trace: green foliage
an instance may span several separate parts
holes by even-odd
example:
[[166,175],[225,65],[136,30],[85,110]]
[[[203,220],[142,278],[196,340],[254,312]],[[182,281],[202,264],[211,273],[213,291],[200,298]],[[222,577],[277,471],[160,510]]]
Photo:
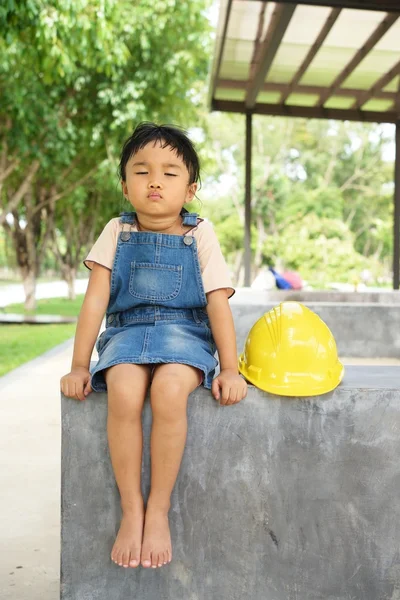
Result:
[[[254,259],[271,263],[280,262],[293,269],[299,269],[304,277],[322,285],[329,281],[350,281],[366,267],[376,279],[390,277],[392,237],[392,195],[393,165],[383,159],[383,151],[392,140],[386,129],[376,125],[254,116],[253,124],[252,201]],[[219,206],[220,198],[213,196],[215,226],[221,233],[225,249],[232,254],[229,237],[235,249],[240,248],[236,227],[225,226],[227,216],[240,210],[244,213],[244,116],[212,114],[210,118],[209,136],[210,140],[208,183],[229,181],[222,194],[223,210]],[[226,198],[231,198],[228,207],[225,203]]]
[[[4,168],[12,166],[0,193],[0,205],[4,210],[13,195],[26,180],[30,167],[38,161],[40,166],[29,192],[33,211],[55,197],[57,235],[68,264],[76,263],[82,245],[73,233],[75,224],[83,222],[98,235],[107,220],[123,209],[120,192],[115,192],[118,155],[125,140],[139,120],[174,122],[187,126],[194,122],[200,123],[197,112],[203,101],[200,92],[204,87],[211,47],[210,26],[205,12],[211,0],[193,0],[183,3],[178,0],[141,1],[119,0],[27,0],[19,2],[9,0],[0,7],[0,92],[2,99],[0,110],[0,152],[7,160]],[[46,239],[44,218],[35,229],[34,245],[39,248]],[[17,220],[29,218],[26,198],[22,198],[16,213]],[[47,248],[43,265],[54,267],[54,257]]]
[[318,217],[332,219],[338,219],[342,218],[344,206],[344,201],[343,196],[340,190],[332,186],[326,187],[322,186],[308,192],[309,202],[305,203],[307,207],[306,214],[311,213],[316,214]]
[[316,215],[308,215],[298,222],[290,225],[278,236],[269,237],[263,248],[263,259],[268,264],[275,264],[278,260],[282,262],[286,268],[299,271],[304,279],[322,284],[327,281],[333,281],[348,282],[358,278],[361,271],[367,267],[371,268],[371,262],[356,252],[353,246],[353,236],[344,223],[336,219],[320,218]]
[[204,13],[208,1],[198,0],[182,3],[175,0],[160,0],[156,3],[146,0],[136,3],[113,0],[80,0],[72,2],[43,2],[32,0],[21,4],[12,2],[0,13],[3,35],[0,39],[0,48],[3,58],[0,68],[0,87],[2,98],[0,135],[6,136],[9,152],[40,159],[44,167],[54,171],[60,163],[66,165],[80,152],[85,155],[92,151],[89,164],[105,155],[104,139],[112,139],[119,150],[123,139],[140,119],[178,121],[184,125],[191,122],[196,114],[196,90],[206,78],[210,48],[208,37],[210,27]]
[[243,247],[244,227],[242,223],[240,222],[239,217],[235,212],[222,221],[215,223],[215,230],[220,243],[223,254],[229,259],[232,255]]

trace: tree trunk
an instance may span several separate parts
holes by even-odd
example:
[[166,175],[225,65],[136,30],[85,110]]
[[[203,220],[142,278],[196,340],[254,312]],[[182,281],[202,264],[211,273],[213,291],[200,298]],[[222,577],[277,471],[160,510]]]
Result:
[[67,282],[68,288],[68,299],[71,300],[75,300],[76,296],[75,290],[76,268],[74,267],[70,267],[69,265],[65,265],[64,276],[65,281]]
[[13,222],[12,228],[6,222],[2,225],[11,232],[17,262],[22,276],[25,293],[25,310],[34,311],[36,307],[35,293],[36,289],[36,279],[39,273],[40,263],[40,259],[48,238],[48,232],[46,228],[48,218],[48,214],[44,210],[32,217],[33,208],[37,199],[34,193],[33,186],[29,185],[25,192],[23,200],[25,211],[24,217],[25,221],[25,227],[21,226],[22,218],[16,209],[12,210]]
[[14,193],[0,214],[0,224],[4,223],[8,214],[10,213],[14,213],[24,197],[27,195],[37,172],[39,170],[40,164],[39,160],[34,160],[25,171],[25,176],[18,189]]
[[25,295],[25,301],[24,305],[25,311],[34,311],[36,308],[36,276],[35,271],[31,269],[29,265],[27,265],[20,268],[23,279],[23,283]]

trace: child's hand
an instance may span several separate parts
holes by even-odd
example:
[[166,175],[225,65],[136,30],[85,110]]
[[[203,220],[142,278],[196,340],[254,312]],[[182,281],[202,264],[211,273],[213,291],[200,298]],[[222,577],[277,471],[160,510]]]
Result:
[[239,402],[247,395],[247,382],[240,376],[236,370],[232,369],[223,369],[214,379],[212,383],[212,393],[215,399],[219,401],[221,405],[231,405]]
[[91,376],[89,370],[83,367],[74,367],[69,374],[63,376],[60,381],[62,393],[68,397],[77,399],[81,401],[85,400],[86,397],[92,390],[90,382],[91,380]]

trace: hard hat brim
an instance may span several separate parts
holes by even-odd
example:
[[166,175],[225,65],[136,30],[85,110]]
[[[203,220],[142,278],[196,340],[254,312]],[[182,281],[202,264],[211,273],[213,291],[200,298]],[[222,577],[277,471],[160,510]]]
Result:
[[309,379],[300,383],[296,382],[290,382],[283,384],[278,384],[264,379],[259,381],[249,373],[244,364],[244,359],[243,354],[239,358],[239,371],[251,384],[265,392],[281,396],[300,397],[316,396],[328,393],[334,390],[341,382],[343,378],[345,370],[343,365],[338,359],[336,367],[330,378],[322,383],[319,383],[313,378],[311,372]]

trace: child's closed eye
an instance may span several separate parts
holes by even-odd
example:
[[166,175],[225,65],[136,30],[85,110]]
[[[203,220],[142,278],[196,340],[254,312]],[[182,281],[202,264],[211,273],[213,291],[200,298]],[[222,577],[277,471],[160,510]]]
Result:
[[[177,177],[177,175],[176,174],[168,173],[164,173],[164,175],[172,177]],[[136,172],[135,174],[137,175],[148,174],[148,172]]]

